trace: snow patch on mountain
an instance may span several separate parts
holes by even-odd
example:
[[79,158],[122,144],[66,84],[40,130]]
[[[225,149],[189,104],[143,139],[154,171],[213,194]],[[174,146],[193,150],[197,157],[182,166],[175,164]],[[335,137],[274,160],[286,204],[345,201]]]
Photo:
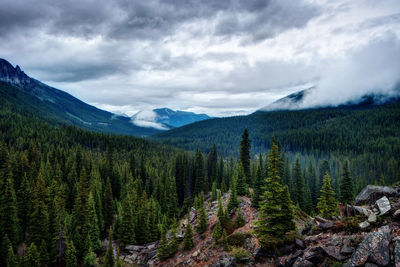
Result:
[[170,128],[165,125],[161,123],[157,122],[158,117],[157,113],[151,110],[148,111],[144,110],[145,111],[140,111],[134,115],[131,119],[132,123],[138,126],[143,127],[150,128],[154,128],[160,130],[169,130]]

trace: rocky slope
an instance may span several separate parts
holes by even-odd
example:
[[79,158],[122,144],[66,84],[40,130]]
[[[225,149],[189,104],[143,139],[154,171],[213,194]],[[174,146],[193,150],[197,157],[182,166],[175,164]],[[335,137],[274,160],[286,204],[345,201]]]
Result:
[[[298,235],[294,242],[280,247],[275,251],[263,251],[259,246],[256,238],[252,233],[257,216],[257,212],[251,205],[249,197],[240,197],[241,202],[240,209],[245,220],[245,225],[234,230],[229,236],[241,233],[246,237],[242,246],[248,253],[247,257],[237,258],[233,257],[231,252],[224,251],[221,245],[215,243],[212,237],[212,231],[217,221],[217,201],[206,201],[209,227],[204,235],[194,234],[195,247],[189,251],[182,251],[182,243],[175,255],[164,261],[160,261],[157,257],[157,242],[143,246],[127,246],[121,253],[121,258],[127,266],[145,265],[150,266],[271,266],[367,266],[393,266],[400,267],[400,188],[395,189],[388,187],[368,186],[355,198],[355,204],[340,208],[340,215],[332,220],[328,220],[318,217],[311,218],[299,211],[296,211]],[[180,222],[178,237],[182,241],[185,227],[189,222],[195,228],[197,216],[196,211],[193,207],[190,213],[190,222],[184,220]],[[226,206],[230,194],[224,194],[222,203]]]

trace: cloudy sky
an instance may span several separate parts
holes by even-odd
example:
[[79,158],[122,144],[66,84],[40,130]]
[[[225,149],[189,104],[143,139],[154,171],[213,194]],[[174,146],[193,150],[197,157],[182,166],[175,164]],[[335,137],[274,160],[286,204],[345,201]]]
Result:
[[131,115],[139,110],[163,107],[205,113],[214,116],[225,116],[250,113],[292,92],[313,86],[318,88],[309,100],[309,105],[337,104],[373,92],[388,94],[399,93],[392,89],[400,80],[400,0],[394,0],[297,0],[67,0],[1,0],[0,5],[0,56],[21,67],[29,75],[57,88],[64,90],[84,101],[113,112],[122,112]]

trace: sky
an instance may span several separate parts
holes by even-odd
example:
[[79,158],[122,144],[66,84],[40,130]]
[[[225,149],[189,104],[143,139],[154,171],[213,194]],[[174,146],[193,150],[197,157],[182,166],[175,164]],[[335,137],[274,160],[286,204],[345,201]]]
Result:
[[227,116],[252,113],[293,92],[311,87],[317,88],[308,97],[303,107],[330,105],[335,105],[356,99],[367,93],[377,93],[391,95],[400,93],[394,88],[400,83],[400,1],[396,0],[204,0],[68,0],[1,0],[0,5],[0,57],[20,66],[28,75],[69,93],[88,103],[109,111],[131,115],[141,110],[165,107],[217,116]]

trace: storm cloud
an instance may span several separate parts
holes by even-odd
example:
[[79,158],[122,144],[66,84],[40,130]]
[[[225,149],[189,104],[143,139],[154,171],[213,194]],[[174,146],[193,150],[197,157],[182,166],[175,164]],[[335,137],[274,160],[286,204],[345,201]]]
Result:
[[87,102],[108,110],[133,115],[139,111],[160,107],[207,113],[212,116],[225,116],[252,112],[292,92],[312,86],[318,88],[306,105],[333,105],[359,97],[364,93],[397,94],[392,90],[399,78],[400,5],[398,1],[304,0],[300,1],[280,0],[226,0],[150,0],[146,1],[126,0],[72,0],[68,1],[52,0],[2,0],[0,4],[0,56],[21,67],[28,75],[70,93]]

